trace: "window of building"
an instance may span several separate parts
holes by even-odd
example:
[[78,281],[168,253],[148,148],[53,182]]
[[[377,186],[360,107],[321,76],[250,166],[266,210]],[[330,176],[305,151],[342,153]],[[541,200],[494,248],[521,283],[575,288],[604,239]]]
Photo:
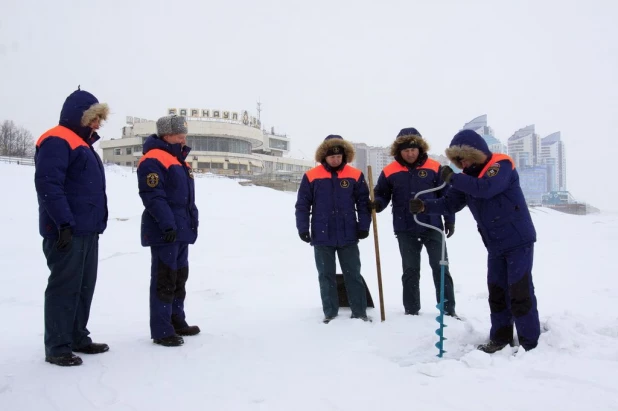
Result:
[[288,150],[288,142],[286,141],[279,140],[277,139],[269,138],[269,147],[272,148],[282,150]]
[[133,162],[126,162],[125,165],[128,166],[133,166]]
[[193,151],[229,152],[232,153],[247,154],[251,154],[251,144],[245,141],[231,138],[200,136],[187,136],[187,145],[191,147]]
[[121,155],[121,149],[119,148],[115,148],[114,151],[114,155]]
[[127,147],[126,149],[126,153],[127,155],[131,155],[132,153],[132,147]]

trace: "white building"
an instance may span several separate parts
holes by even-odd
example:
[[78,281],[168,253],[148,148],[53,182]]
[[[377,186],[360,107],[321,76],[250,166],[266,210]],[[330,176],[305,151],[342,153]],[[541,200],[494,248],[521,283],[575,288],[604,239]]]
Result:
[[555,132],[541,139],[541,144],[540,159],[541,163],[547,165],[548,171],[548,191],[567,191],[566,182],[566,159],[564,143],[561,140],[561,132]]
[[364,143],[352,143],[355,150],[355,160],[349,164],[361,170],[365,175],[368,181],[368,166],[372,166],[372,171],[374,182],[375,184],[383,168],[394,160],[390,155],[390,148],[369,146]]
[[482,115],[477,117],[464,125],[462,130],[466,129],[473,130],[483,137],[489,146],[489,150],[493,153],[500,153],[507,154],[507,147],[501,142],[496,138],[494,132],[492,128],[488,126],[487,115]]
[[526,167],[533,167],[540,164],[540,136],[535,133],[535,125],[530,125],[516,131],[508,140],[508,154],[515,162],[517,169],[523,169]]
[[[250,116],[246,110],[238,112],[204,109],[169,109],[168,114],[178,114],[186,116],[188,128],[187,145],[193,148],[186,161],[192,164],[194,171],[224,174],[301,173],[313,167],[316,162],[286,157],[290,150],[290,138],[285,135],[276,134],[273,127],[270,132],[262,129],[260,119]],[[156,121],[131,117],[127,117],[127,125],[123,128],[121,138],[101,141],[104,162],[114,163],[129,166],[136,166],[142,154],[142,146],[147,137],[156,133]]]

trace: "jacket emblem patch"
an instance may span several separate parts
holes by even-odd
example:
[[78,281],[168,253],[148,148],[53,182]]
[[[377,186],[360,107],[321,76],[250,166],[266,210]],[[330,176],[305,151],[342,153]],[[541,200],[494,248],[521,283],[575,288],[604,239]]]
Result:
[[344,179],[345,180],[341,180],[340,185],[343,188],[348,188],[350,184],[349,181]]
[[489,177],[493,177],[497,175],[500,169],[500,168],[499,164],[495,164],[491,166],[486,173],[487,176]]
[[149,187],[153,188],[157,186],[159,182],[159,177],[157,173],[149,173],[146,177],[146,182]]
[[418,176],[421,178],[423,178],[427,177],[427,171],[425,170],[421,170],[418,172]]

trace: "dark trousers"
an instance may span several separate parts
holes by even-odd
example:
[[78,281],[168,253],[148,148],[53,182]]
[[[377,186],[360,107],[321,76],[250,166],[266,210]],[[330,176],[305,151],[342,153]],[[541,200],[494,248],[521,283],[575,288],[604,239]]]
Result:
[[45,293],[44,310],[45,332],[44,336],[45,352],[46,356],[56,356],[71,353],[73,349],[80,349],[92,343],[87,326],[93,296],[97,279],[98,257],[98,233],[89,235],[73,237],[71,246],[68,251],[57,251],[56,246],[57,239],[44,238],[43,243],[43,250],[50,272]]
[[348,299],[353,316],[361,317],[366,316],[367,301],[365,287],[363,283],[360,271],[361,265],[359,253],[359,249],[357,244],[352,244],[343,247],[325,246],[314,246],[314,253],[319,282],[323,310],[325,317],[335,317],[338,313],[339,305],[336,278],[336,262],[335,258],[337,253],[343,276],[346,287]]
[[158,339],[176,334],[175,329],[188,326],[185,319],[184,304],[186,293],[185,286],[189,275],[188,259],[188,243],[175,243],[151,247],[152,260],[151,265],[150,300],[150,326],[152,339]]
[[[440,289],[441,267],[440,268],[442,238],[441,233],[434,230],[429,229],[417,234],[406,232],[398,232],[396,235],[398,240],[402,264],[403,273],[402,277],[403,293],[403,301],[404,309],[408,312],[415,313],[419,311],[421,307],[420,302],[420,288],[419,286],[420,278],[421,251],[424,244],[426,249],[430,266],[432,270],[436,296],[436,301],[440,303]],[[448,266],[445,266],[445,280],[444,289],[445,303],[444,310],[446,314],[455,314],[455,301],[453,281],[449,271]],[[445,246],[445,258],[449,257]]]
[[516,327],[520,343],[526,350],[536,347],[540,333],[540,324],[536,298],[532,279],[533,253],[533,245],[525,246],[500,254],[490,254],[488,258],[488,280],[489,300],[491,324],[490,339],[497,342],[508,343],[513,339],[513,322]]

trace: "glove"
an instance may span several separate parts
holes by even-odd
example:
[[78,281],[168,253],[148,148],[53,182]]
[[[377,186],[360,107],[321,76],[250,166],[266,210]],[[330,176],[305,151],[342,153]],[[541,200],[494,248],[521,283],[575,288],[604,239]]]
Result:
[[374,210],[378,213],[380,213],[383,209],[382,204],[378,201],[376,200],[372,201],[370,200],[367,205],[370,212],[373,210]]
[[357,236],[359,240],[361,240],[367,238],[369,234],[369,231],[364,231],[360,230],[362,231],[357,231]]
[[441,175],[441,179],[448,184],[452,178],[452,177],[454,173],[450,166],[445,166],[442,168]]
[[450,238],[454,233],[455,229],[455,227],[454,223],[445,223],[445,230],[446,238]]
[[164,238],[165,242],[170,243],[175,242],[177,234],[176,230],[172,229],[168,229],[164,231]]
[[409,205],[409,209],[412,214],[415,214],[420,213],[424,211],[424,204],[422,200],[418,199],[411,199]]
[[72,241],[72,230],[70,226],[66,226],[61,228],[59,232],[59,237],[56,243],[56,249],[59,251],[67,252],[71,249]]
[[299,238],[300,236],[301,240],[307,243],[310,243],[311,241],[311,237],[308,231],[303,233],[299,233]]

